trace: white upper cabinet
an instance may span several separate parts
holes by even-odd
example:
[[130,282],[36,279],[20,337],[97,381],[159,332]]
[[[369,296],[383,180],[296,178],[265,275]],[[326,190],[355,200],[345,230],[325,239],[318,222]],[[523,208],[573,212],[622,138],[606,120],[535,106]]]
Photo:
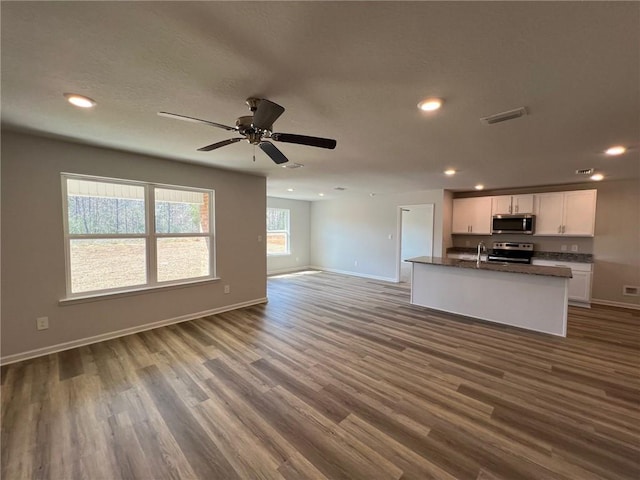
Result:
[[452,233],[457,234],[474,234],[491,235],[491,201],[492,197],[476,197],[470,198],[453,199]]
[[505,214],[531,214],[534,210],[534,194],[526,194],[524,195],[509,195],[492,197],[492,215]]
[[576,191],[536,194],[536,222],[535,235],[562,236],[594,236],[596,200],[596,190],[580,190]]

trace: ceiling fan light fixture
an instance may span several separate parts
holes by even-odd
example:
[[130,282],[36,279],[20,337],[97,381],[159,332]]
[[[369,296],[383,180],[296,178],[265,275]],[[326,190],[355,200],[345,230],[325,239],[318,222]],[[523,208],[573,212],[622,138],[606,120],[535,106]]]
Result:
[[428,98],[418,103],[418,108],[423,111],[434,111],[440,109],[443,103],[443,99],[433,97],[432,98]]
[[64,93],[64,97],[66,98],[69,103],[77,107],[84,108],[92,108],[97,104],[95,100],[85,96],[71,93]]
[[619,145],[617,146],[613,146],[609,148],[604,153],[611,156],[615,156],[620,155],[626,152],[626,148],[623,146]]

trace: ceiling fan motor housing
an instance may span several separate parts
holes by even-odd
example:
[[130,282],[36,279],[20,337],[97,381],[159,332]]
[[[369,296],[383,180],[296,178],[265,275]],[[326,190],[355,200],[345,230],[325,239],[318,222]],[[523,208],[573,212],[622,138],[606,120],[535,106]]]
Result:
[[271,132],[270,130],[266,130],[255,128],[253,125],[253,116],[240,116],[236,121],[236,126],[239,133],[246,136],[249,143],[254,144],[254,145],[259,143],[265,134],[269,135]]

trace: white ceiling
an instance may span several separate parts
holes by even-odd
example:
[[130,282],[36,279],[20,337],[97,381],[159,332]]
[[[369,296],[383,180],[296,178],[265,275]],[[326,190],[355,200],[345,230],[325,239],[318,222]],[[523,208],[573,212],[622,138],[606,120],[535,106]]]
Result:
[[[594,167],[609,179],[640,178],[640,2],[597,2],[91,2],[2,2],[2,121],[5,128],[26,130],[82,142],[267,176],[269,195],[310,200],[360,194],[432,189],[471,190],[477,182],[491,189],[569,183],[585,180],[573,174],[576,169]],[[247,96],[265,97],[287,108],[273,130],[337,139],[337,149],[331,150],[281,143],[276,144],[291,161],[306,165],[296,170],[279,168],[258,148],[252,161],[254,147],[243,141],[212,152],[196,152],[196,148],[235,136],[226,130],[159,117],[155,113],[162,110],[233,125],[238,116],[250,113],[243,102]],[[491,126],[483,126],[478,118],[522,106],[529,108],[530,116]],[[77,109],[64,102],[63,92],[75,92],[94,98],[99,104],[91,111]],[[419,111],[415,105],[428,95],[445,98],[444,108],[432,115]],[[605,157],[602,150],[617,143],[633,148],[621,157]],[[452,179],[441,174],[446,167],[460,170]]]

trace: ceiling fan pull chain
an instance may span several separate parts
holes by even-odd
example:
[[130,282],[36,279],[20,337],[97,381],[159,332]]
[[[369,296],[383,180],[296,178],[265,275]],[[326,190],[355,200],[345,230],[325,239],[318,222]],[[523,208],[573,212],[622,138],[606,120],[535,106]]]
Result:
[[255,161],[255,143],[253,146],[253,161],[255,164],[256,159]]

